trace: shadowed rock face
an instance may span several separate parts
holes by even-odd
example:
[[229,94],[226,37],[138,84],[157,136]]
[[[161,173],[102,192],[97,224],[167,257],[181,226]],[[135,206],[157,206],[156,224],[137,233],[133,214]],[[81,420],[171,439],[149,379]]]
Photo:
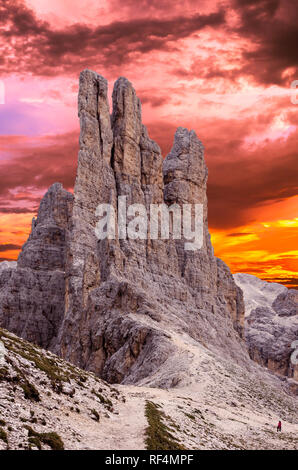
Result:
[[[4,271],[10,285],[17,293],[17,306],[7,307],[14,302],[0,301],[0,324],[28,339],[50,348],[72,362],[101,376],[111,382],[137,383],[147,377],[151,377],[151,384],[168,387],[177,384],[182,380],[179,368],[169,371],[166,379],[153,379],[162,363],[179,356],[179,345],[175,339],[176,335],[187,335],[225,356],[246,364],[248,359],[241,337],[243,332],[244,308],[241,290],[236,285],[227,266],[214,256],[208,230],[206,185],[208,174],[204,158],[204,147],[194,132],[178,127],[172,150],[164,161],[159,146],[150,139],[141,118],[141,104],[130,82],[121,76],[115,84],[113,94],[113,111],[110,117],[106,80],[96,73],[86,70],[81,73],[78,105],[81,131],[77,174],[73,198],[59,186],[52,188],[42,201],[37,221],[33,221],[32,233],[20,256],[16,272],[20,279],[15,279],[12,271]],[[119,196],[126,196],[127,205],[141,203],[148,209],[150,204],[203,204],[203,247],[196,251],[185,251],[184,246],[185,240],[135,240],[124,238],[97,240],[95,229],[97,222],[96,209],[101,202],[116,205]],[[116,234],[118,231],[118,213],[116,209]],[[48,307],[53,313],[50,326]],[[27,314],[32,311],[42,313],[44,321],[39,314]],[[7,291],[2,286],[4,299]],[[29,305],[29,298],[34,304],[34,308]],[[39,292],[34,282],[39,282]],[[39,336],[35,331],[39,324]],[[21,291],[26,284],[26,292]]]
[[32,231],[19,256],[17,266],[8,267],[0,272],[0,324],[14,333],[46,348],[50,348],[54,345],[64,313],[65,269],[65,261],[66,247],[73,196],[62,188],[61,184],[57,183],[51,186],[41,202],[37,218],[32,220]]
[[51,186],[46,194],[41,201],[37,217],[37,219],[33,218],[32,225],[32,229],[27,242],[23,245],[22,250],[18,258],[18,268],[30,268],[34,270],[60,270],[64,271],[65,266],[66,244],[67,230],[69,225],[72,209],[73,196],[69,193],[65,191],[60,183],[56,183]]
[[298,366],[293,363],[291,359],[294,349],[291,344],[298,339],[298,290],[289,290],[284,286],[278,284],[266,282],[247,274],[234,274],[235,282],[243,289],[246,309],[245,316],[245,338],[251,358],[262,365],[267,367],[276,374],[288,377],[296,381],[296,386],[293,382],[293,390],[298,392]]

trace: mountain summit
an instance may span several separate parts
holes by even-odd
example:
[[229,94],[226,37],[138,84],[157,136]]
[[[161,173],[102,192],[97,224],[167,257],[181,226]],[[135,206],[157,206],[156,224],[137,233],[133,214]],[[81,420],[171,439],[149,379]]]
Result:
[[[194,131],[179,127],[176,132],[172,149],[164,160],[159,147],[149,136],[142,122],[141,104],[132,85],[126,78],[120,77],[114,84],[112,116],[109,110],[107,81],[95,72],[84,70],[80,76],[78,107],[81,131],[76,181],[73,196],[58,183],[51,186],[41,202],[37,218],[33,219],[31,233],[19,256],[17,266],[10,265],[0,270],[0,325],[27,340],[52,351],[83,369],[90,371],[112,383],[148,385],[165,388],[188,384],[199,380],[199,363],[194,364],[190,357],[194,348],[206,348],[211,354],[251,371],[257,366],[250,359],[244,339],[244,318],[245,310],[242,290],[236,284],[228,267],[214,256],[208,229],[207,206],[207,182],[208,172],[204,158],[204,147]],[[196,250],[185,250],[185,233],[182,238],[148,237],[129,237],[121,232],[122,217],[118,204],[119,200],[140,211],[143,206],[148,212],[153,205],[184,211],[186,207],[200,206],[202,218],[202,245]],[[99,218],[97,209],[102,205],[114,207],[115,237],[98,238],[96,230]]]
[[[206,185],[208,172],[205,162],[203,145],[194,132],[180,127],[176,132],[173,147],[168,156],[163,160],[159,146],[149,138],[146,128],[142,123],[141,104],[132,85],[126,78],[120,77],[114,85],[112,116],[109,112],[107,81],[95,72],[85,69],[80,76],[78,106],[81,131],[77,174],[73,196],[63,189],[60,184],[54,184],[42,200],[37,219],[33,220],[31,233],[19,256],[17,268],[5,269],[1,276],[0,319],[1,325],[28,340],[50,349],[83,368],[90,370],[112,382],[136,383],[149,377],[157,385],[168,387],[186,379],[188,373],[169,366],[168,376],[160,379],[153,378],[160,366],[180,356],[181,350],[172,337],[178,333],[215,348],[222,355],[246,362],[247,354],[242,340],[244,317],[244,307],[241,290],[237,287],[228,267],[214,256],[208,230]],[[99,204],[116,204],[120,196],[126,196],[127,205],[140,204],[149,209],[150,204],[182,205],[187,204],[201,204],[203,208],[203,246],[197,251],[185,251],[184,240],[130,239],[98,240],[95,231],[98,219],[96,211]],[[119,215],[116,208],[116,224],[119,225]]]

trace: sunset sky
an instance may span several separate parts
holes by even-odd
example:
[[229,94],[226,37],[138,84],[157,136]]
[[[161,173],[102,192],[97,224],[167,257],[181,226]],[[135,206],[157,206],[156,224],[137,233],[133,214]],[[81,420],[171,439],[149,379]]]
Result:
[[0,260],[16,259],[21,246],[29,234],[31,221],[41,197],[52,183],[59,181],[70,191],[73,187],[77,161],[78,139],[77,96],[79,72],[87,67],[108,78],[111,92],[114,81],[120,76],[126,76],[133,84],[142,102],[143,118],[151,137],[158,142],[165,157],[171,147],[176,126],[194,129],[204,144],[206,161],[209,168],[209,224],[216,255],[222,258],[234,272],[247,272],[269,280],[275,280],[298,288],[298,105],[291,102],[296,93],[290,84],[298,78],[298,13],[297,0],[128,0],[124,2],[119,0],[0,0],[0,77],[5,87],[5,103],[0,106]]

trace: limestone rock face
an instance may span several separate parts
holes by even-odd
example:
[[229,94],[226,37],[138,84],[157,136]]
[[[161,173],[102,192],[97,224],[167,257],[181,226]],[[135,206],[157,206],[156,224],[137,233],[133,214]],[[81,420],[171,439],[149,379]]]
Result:
[[13,261],[4,261],[0,263],[0,272],[5,269],[9,269],[9,268],[13,269],[17,267],[17,262]]
[[[92,371],[111,382],[134,383],[144,382],[163,387],[173,386],[189,380],[188,361],[181,361],[183,337],[206,346],[221,356],[246,365],[250,362],[243,341],[244,308],[242,292],[236,285],[228,267],[214,256],[208,229],[206,188],[208,173],[204,158],[204,147],[194,132],[178,127],[172,150],[164,161],[159,146],[150,138],[142,121],[141,104],[130,82],[121,76],[115,84],[113,94],[113,109],[110,117],[107,81],[95,72],[84,70],[80,76],[78,106],[81,132],[77,174],[73,197],[59,185],[52,186],[42,201],[37,219],[33,221],[31,234],[19,257],[17,270],[3,270],[0,276],[0,325],[46,348],[50,349],[83,368]],[[186,250],[186,243],[191,243],[191,236],[183,230],[181,238],[151,236],[150,204],[171,209],[176,208],[184,220],[185,203],[191,212],[197,203],[202,219],[201,227],[202,243],[194,250]],[[115,216],[115,237],[98,239],[97,231],[101,204],[112,204]],[[127,233],[141,204],[146,208],[148,217],[143,236],[129,237]],[[133,205],[136,214],[121,212],[117,205],[119,201],[127,207]],[[166,365],[167,374],[158,373],[162,365]]]
[[[243,289],[246,309],[245,330],[245,337],[251,358],[268,368],[279,375],[286,376],[296,381],[296,389],[298,393],[298,367],[291,359],[293,353],[295,349],[292,345],[294,341],[298,341],[298,292],[297,290],[290,290],[281,285],[267,282],[247,274],[234,274],[235,282]],[[298,342],[295,348],[298,349]]]
[[287,292],[289,290],[284,286],[277,283],[270,283],[262,280],[255,276],[249,274],[243,273],[238,273],[233,275],[233,277],[237,285],[242,289],[245,306],[245,316],[246,318],[250,315],[251,311],[259,307],[270,307],[279,294]]
[[65,251],[73,196],[62,188],[61,184],[55,183],[48,191],[41,202],[37,218],[32,220],[32,231],[19,256],[17,265],[9,266],[0,271],[0,325],[28,340],[47,348],[51,348],[59,330],[60,325],[64,315],[65,271]]
[[[179,369],[168,375],[167,379],[154,381],[154,375],[161,365],[179,353],[179,347],[172,338],[178,332],[189,335],[195,340],[204,342],[227,356],[239,361],[248,361],[241,337],[243,327],[244,307],[241,290],[237,287],[227,266],[214,257],[208,230],[206,185],[207,175],[203,145],[193,131],[178,127],[172,151],[164,161],[158,145],[150,139],[141,117],[141,104],[130,82],[121,76],[115,84],[113,94],[113,109],[110,121],[108,115],[107,83],[104,78],[86,69],[80,76],[79,111],[81,125],[80,148],[69,244],[66,257],[66,301],[65,316],[55,348],[62,356],[86,369],[90,370],[112,382],[137,383],[150,376],[154,385],[169,386],[179,383]],[[142,204],[149,210],[150,203],[182,206],[182,204],[201,204],[203,213],[203,246],[195,251],[184,251],[185,237],[180,240],[147,239],[132,239],[119,232],[121,214],[117,211],[118,196],[126,197],[126,205]],[[102,203],[112,203],[115,209],[116,227],[116,239],[97,240],[95,229],[98,219],[95,208]]]
[[32,229],[27,242],[24,245],[18,259],[18,268],[29,268],[35,270],[64,270],[65,262],[66,232],[70,220],[70,216],[72,209],[72,195],[63,189],[61,183],[55,183],[49,189],[41,201],[38,213],[37,219],[33,218],[32,225]]
[[[254,366],[252,372],[213,353],[207,348],[185,336],[184,351],[179,350],[179,357],[171,357],[155,374],[166,377],[171,371],[170,362],[175,362],[177,370],[184,366],[190,379],[197,379],[190,385],[164,390],[143,386],[109,385],[90,372],[80,369],[49,352],[27,342],[0,328],[0,379],[1,429],[0,450],[47,450],[61,448],[80,451],[113,449],[113,451],[142,450],[153,449],[146,439],[146,430],[151,423],[146,416],[148,401],[153,402],[162,415],[165,425],[173,427],[171,445],[172,450],[183,447],[189,450],[292,450],[296,449],[298,412],[297,399],[289,394],[285,382],[281,382],[277,377],[250,361]],[[33,440],[27,426],[37,433],[56,433],[56,439],[46,440],[41,434]],[[275,430],[279,419],[283,420],[282,438]],[[119,357],[114,357],[118,362],[124,358],[120,350]],[[114,330],[108,334],[117,335],[118,331]],[[240,422],[235,422],[235,412]]]

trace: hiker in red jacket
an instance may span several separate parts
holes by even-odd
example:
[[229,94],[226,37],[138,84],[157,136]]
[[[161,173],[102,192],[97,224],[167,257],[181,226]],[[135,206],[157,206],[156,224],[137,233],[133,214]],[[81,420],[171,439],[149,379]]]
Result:
[[281,421],[279,421],[277,427],[277,432],[281,432]]

